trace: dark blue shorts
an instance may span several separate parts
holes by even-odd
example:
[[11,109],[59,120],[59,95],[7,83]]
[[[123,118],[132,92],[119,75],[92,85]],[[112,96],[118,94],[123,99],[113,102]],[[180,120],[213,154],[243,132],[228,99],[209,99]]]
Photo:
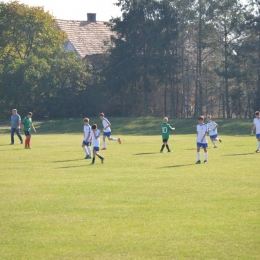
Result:
[[83,144],[87,146],[91,146],[91,142],[87,142],[83,140],[82,144]]
[[215,139],[217,138],[217,134],[213,135],[210,135],[210,138]]
[[203,143],[197,142],[197,147],[206,148],[208,147],[208,144],[207,143]]
[[110,137],[111,135],[111,131],[109,132],[103,132],[103,135],[107,137]]
[[94,152],[95,151],[99,151],[99,147],[95,147],[97,146],[93,147]]

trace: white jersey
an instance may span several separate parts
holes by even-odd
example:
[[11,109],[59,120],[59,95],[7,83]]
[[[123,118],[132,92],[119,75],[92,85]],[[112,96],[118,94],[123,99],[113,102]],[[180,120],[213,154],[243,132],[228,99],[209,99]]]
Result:
[[[91,129],[90,125],[84,125],[83,129],[84,133],[84,141],[89,142],[91,141]],[[90,135],[88,134],[90,133]],[[87,137],[87,141],[86,139]],[[89,135],[89,138],[88,136]]]
[[253,124],[255,125],[256,129],[256,134],[260,134],[260,118],[254,118]]
[[[203,125],[198,124],[197,127],[198,136],[197,137],[197,142],[202,143],[208,143],[206,133],[207,135],[208,128],[207,130],[207,125],[205,124],[201,124]],[[202,139],[205,134],[205,136],[203,140]]]
[[94,131],[93,130],[91,131],[92,141],[93,147],[100,147],[100,137],[99,139],[100,135],[100,131],[98,129]]
[[102,131],[107,132],[111,132],[111,128],[106,126],[111,125],[109,121],[105,118],[102,120],[102,122],[104,130]]
[[[217,133],[217,126],[216,128],[217,124],[213,121],[211,121],[207,123],[207,125],[209,133],[210,136],[218,134]],[[213,130],[214,129],[216,130]]]

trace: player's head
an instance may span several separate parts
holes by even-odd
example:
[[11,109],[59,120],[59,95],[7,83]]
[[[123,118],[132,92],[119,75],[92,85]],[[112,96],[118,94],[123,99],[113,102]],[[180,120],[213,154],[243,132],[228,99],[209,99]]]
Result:
[[207,115],[207,120],[210,121],[211,121],[212,117],[211,115]]
[[167,123],[168,122],[168,118],[166,117],[164,117],[163,120],[164,123]]
[[260,116],[260,112],[259,111],[255,111],[255,116],[258,117]]
[[17,109],[12,109],[12,112],[14,115],[17,114]]
[[97,125],[95,124],[94,123],[91,127],[92,130],[96,130],[97,129]]
[[31,118],[33,114],[32,112],[28,112],[27,117]]
[[84,124],[88,124],[89,123],[89,119],[88,118],[84,118],[83,120]]
[[100,119],[103,119],[105,115],[104,114],[103,112],[99,114]]
[[203,123],[204,119],[204,116],[200,116],[198,119],[199,122]]

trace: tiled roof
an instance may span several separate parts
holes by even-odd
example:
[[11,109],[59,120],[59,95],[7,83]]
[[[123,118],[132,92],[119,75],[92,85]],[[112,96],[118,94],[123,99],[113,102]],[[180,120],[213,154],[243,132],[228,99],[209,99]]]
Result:
[[111,32],[109,27],[103,22],[91,22],[87,21],[67,20],[61,20],[57,20],[58,27],[68,35],[68,39],[75,49],[79,55],[83,58],[87,55],[100,54],[104,53],[107,47],[104,46],[104,41],[108,41],[113,33]]

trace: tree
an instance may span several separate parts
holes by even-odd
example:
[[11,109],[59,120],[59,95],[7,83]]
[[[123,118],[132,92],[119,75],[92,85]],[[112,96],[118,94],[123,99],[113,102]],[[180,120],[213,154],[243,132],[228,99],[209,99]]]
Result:
[[66,35],[56,27],[56,23],[49,13],[45,13],[42,7],[29,7],[15,1],[8,4],[0,3],[0,66],[0,100],[1,116],[6,116],[11,107],[18,107],[21,113],[27,113],[29,110],[34,112],[37,117],[42,117],[47,115],[53,117],[78,115],[78,111],[83,109],[86,102],[88,81],[90,85],[90,74],[91,70],[90,66],[79,58],[73,53],[64,52],[62,45],[66,38]]

